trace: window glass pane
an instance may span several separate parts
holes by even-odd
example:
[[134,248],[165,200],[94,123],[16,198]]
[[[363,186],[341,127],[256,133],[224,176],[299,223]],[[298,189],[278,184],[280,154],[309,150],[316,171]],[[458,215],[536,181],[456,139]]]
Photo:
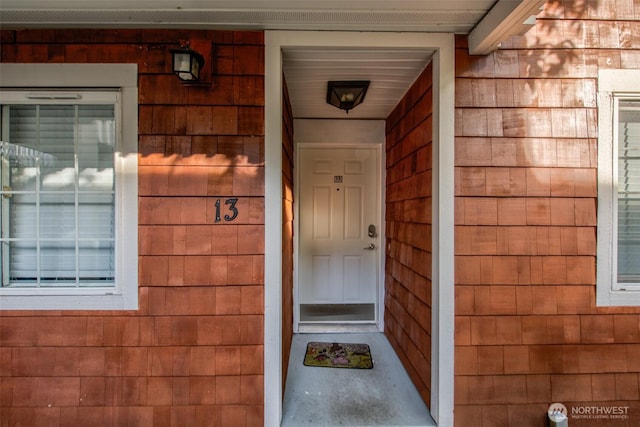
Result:
[[[19,241],[13,241],[8,244],[9,253],[4,255],[8,255],[9,261],[9,275],[11,282],[16,282],[20,284],[25,283],[37,283],[37,271],[36,267],[37,263],[36,254],[36,240],[21,240]],[[8,245],[2,245],[6,247]]]
[[79,213],[78,218],[79,238],[82,239],[90,238],[109,239],[113,238],[115,230],[114,193],[81,193],[79,196]]
[[0,172],[2,183],[1,211],[2,215],[2,286],[113,286],[115,275],[115,171],[114,161],[116,141],[115,134],[115,105],[57,105],[45,103],[41,105],[13,105],[3,106],[2,138]]
[[98,240],[92,241],[83,241],[80,242],[80,255],[78,260],[80,273],[80,285],[92,284],[99,285],[104,285],[103,282],[113,281],[115,276],[115,249],[113,241],[102,241]]
[[93,105],[79,107],[78,142],[79,184],[81,190],[101,190],[112,191],[114,187],[114,172],[113,163],[115,143],[115,132],[114,111],[112,106]]
[[40,240],[40,283],[44,285],[63,285],[74,284],[76,281],[76,249],[74,240]]
[[618,171],[618,282],[623,283],[637,283],[640,279],[640,100],[627,100],[619,103]]
[[76,220],[75,193],[41,193],[39,205],[39,237],[47,239],[74,239],[76,235]]
[[23,239],[35,239],[37,236],[36,193],[31,193],[21,194],[14,194],[9,198],[4,199],[5,205],[9,207],[9,215],[4,221],[8,223],[9,237]]
[[3,172],[7,175],[2,185],[7,185],[14,191],[18,191],[35,190],[36,184],[36,165],[38,156],[36,132],[37,112],[37,106],[12,106],[9,111],[9,121],[11,124],[7,132],[3,132],[2,155],[3,163],[3,167],[9,169]]
[[49,191],[64,191],[75,190],[75,179],[74,152],[75,148],[74,139],[76,106],[51,105],[50,106],[40,106],[38,123],[36,136],[37,140],[37,149],[44,154],[40,167],[40,173],[41,189]]

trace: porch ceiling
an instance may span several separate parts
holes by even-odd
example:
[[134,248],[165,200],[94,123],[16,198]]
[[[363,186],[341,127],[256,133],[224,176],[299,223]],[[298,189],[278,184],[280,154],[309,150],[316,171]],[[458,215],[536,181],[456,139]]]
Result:
[[[75,0],[0,0],[0,26],[4,29],[27,28],[178,28],[211,29],[310,30],[430,32],[468,34],[471,54],[483,54],[495,49],[499,42],[527,28],[525,20],[538,12],[545,0],[325,0],[321,1],[299,0],[124,0],[98,1]],[[433,51],[367,49],[364,45],[362,49],[337,49],[333,48],[291,49],[284,53],[284,68],[295,118],[385,119],[429,61]],[[326,83],[330,80],[370,80],[371,84],[364,103],[347,114],[325,103]]]
[[207,28],[236,28],[316,30],[414,31],[468,33],[495,4],[497,0],[450,0],[445,2],[438,0],[326,0],[321,1],[299,0],[125,0],[99,1],[72,0],[3,0],[0,4],[2,25],[39,26],[57,24],[88,27],[103,26],[112,27],[171,26]]
[[[369,119],[385,119],[399,102],[408,89],[428,63],[433,53],[431,50],[368,49],[363,47],[358,49],[308,48],[288,49],[283,52],[283,66],[290,98],[295,118]],[[331,80],[367,80],[371,82],[363,103],[348,113],[326,103],[327,82]]]

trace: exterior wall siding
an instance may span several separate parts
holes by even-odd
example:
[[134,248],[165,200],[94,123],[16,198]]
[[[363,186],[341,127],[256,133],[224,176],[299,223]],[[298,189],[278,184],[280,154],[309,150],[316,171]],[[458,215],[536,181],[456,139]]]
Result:
[[286,85],[283,75],[284,88],[283,99],[283,145],[282,149],[283,185],[283,241],[282,255],[283,259],[282,274],[282,333],[283,355],[282,359],[283,385],[283,392],[286,381],[291,347],[293,336],[293,290],[294,282],[293,278],[294,256],[293,250],[294,232],[294,210],[293,206],[294,200],[294,148],[293,125],[293,115]]
[[[2,62],[137,63],[139,71],[139,242],[130,242],[139,245],[139,310],[122,312],[50,311],[0,312],[0,417],[3,425],[259,426],[263,424],[264,140],[264,49],[262,32],[163,30],[32,30],[24,31],[2,31]],[[171,72],[169,49],[190,38],[213,41],[213,84],[209,87],[183,86]],[[214,223],[215,199],[238,197],[239,218],[232,222]]]
[[456,65],[455,298],[455,426],[546,426],[546,411],[553,401],[570,407],[629,407],[629,420],[594,420],[569,416],[569,426],[636,426],[640,417],[640,308],[596,308],[597,104],[597,72],[599,68],[640,68],[640,4],[636,1],[549,1],[530,32],[503,43],[498,51],[483,57],[469,57],[465,37],[457,38]]
[[429,65],[386,120],[386,233],[385,310],[385,334],[396,351],[425,402],[430,406],[431,380],[431,268],[432,122],[432,66]]
[[[56,311],[0,311],[0,421],[9,425],[170,425],[254,426],[263,425],[264,139],[264,53],[262,32],[167,30],[72,30],[0,31],[1,62],[137,63],[139,68],[139,243],[140,309],[120,312]],[[597,134],[596,77],[598,68],[640,68],[640,5],[637,0],[548,1],[535,27],[526,34],[504,42],[498,51],[483,57],[469,57],[464,36],[457,39],[456,62],[455,420],[457,426],[543,426],[550,402],[561,402],[568,406],[629,406],[630,420],[617,420],[615,426],[632,426],[640,419],[640,308],[597,308],[595,302]],[[431,70],[429,66],[387,120],[385,331],[425,401],[430,404],[431,306]],[[292,206],[292,145],[290,106],[283,111],[283,354],[288,356],[290,314]],[[211,39],[216,54],[212,87],[185,87],[171,74],[168,49],[185,39]],[[240,218],[232,224],[211,224],[215,198],[239,197]],[[572,426],[611,425],[590,420],[569,419]]]

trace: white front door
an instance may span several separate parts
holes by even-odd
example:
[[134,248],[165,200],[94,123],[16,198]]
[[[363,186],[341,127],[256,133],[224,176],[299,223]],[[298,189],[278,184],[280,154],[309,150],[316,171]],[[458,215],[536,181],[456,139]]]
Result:
[[336,147],[329,145],[322,147],[307,147],[300,145],[298,169],[299,177],[299,256],[298,299],[300,304],[377,304],[378,260],[380,226],[379,149],[375,147]]

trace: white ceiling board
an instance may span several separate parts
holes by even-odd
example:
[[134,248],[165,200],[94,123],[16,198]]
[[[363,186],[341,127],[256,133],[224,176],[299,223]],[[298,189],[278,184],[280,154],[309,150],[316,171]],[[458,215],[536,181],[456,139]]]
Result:
[[102,0],[2,0],[2,7],[13,9],[78,9],[99,10],[114,9],[131,10],[140,9],[177,9],[181,10],[196,9],[258,9],[271,10],[294,9],[302,10],[311,9],[327,9],[336,10],[353,9],[414,10],[445,10],[453,8],[470,10],[490,8],[496,0],[449,0],[445,2],[437,0],[323,0],[320,7],[318,2],[306,0],[166,0],[113,0],[106,2]]
[[390,31],[418,31],[468,33],[493,5],[494,0],[450,0],[446,2],[431,0],[325,0],[321,2],[305,0],[238,0],[232,1],[190,0],[118,0],[112,1],[86,0],[2,0],[0,7],[0,20],[5,28],[53,27],[137,28],[155,27],[262,29]]
[[[412,84],[430,61],[434,52],[427,50],[403,49],[368,49],[362,48],[354,49],[308,48],[306,49],[288,49],[283,52],[283,67],[293,111],[295,118],[386,119]],[[347,113],[326,103],[327,82],[331,80],[371,80],[364,102]]]

